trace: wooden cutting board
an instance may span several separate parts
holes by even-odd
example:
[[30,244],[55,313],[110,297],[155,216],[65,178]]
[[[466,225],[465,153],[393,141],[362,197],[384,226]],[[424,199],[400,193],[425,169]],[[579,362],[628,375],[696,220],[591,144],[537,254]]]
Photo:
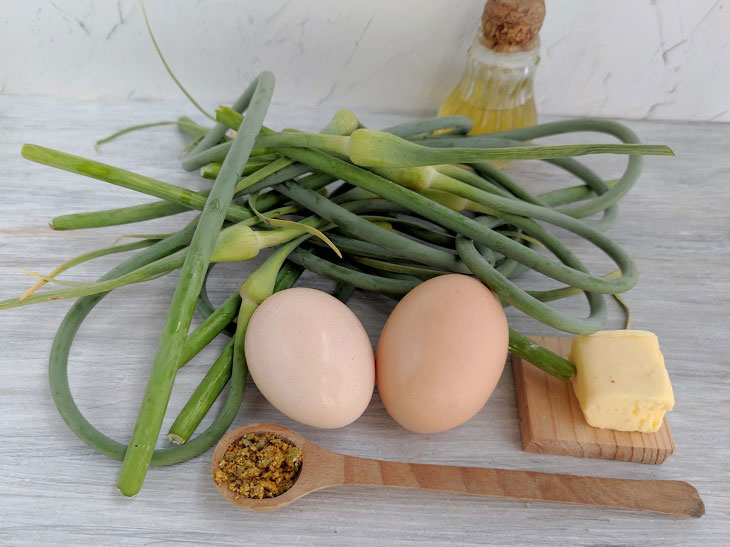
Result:
[[[570,382],[564,382],[544,372],[513,354],[512,359],[517,403],[523,447],[528,452],[617,460],[650,464],[661,464],[673,453],[675,446],[666,418],[657,433],[626,432],[595,428],[586,423]],[[566,358],[570,350],[571,338],[546,337],[535,336],[531,339]]]

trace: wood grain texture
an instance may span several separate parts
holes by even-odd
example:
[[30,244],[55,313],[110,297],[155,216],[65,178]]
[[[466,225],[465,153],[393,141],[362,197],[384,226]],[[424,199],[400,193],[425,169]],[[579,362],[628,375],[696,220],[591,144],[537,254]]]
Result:
[[211,473],[214,478],[220,462],[231,445],[247,434],[273,433],[297,446],[302,452],[302,467],[292,487],[277,497],[262,499],[251,499],[237,495],[229,489],[226,482],[216,483],[221,494],[234,504],[249,510],[262,511],[282,508],[317,490],[339,486],[368,486],[405,488],[529,501],[549,502],[646,511],[675,516],[697,518],[704,514],[704,505],[695,488],[684,481],[618,479],[467,466],[434,465],[399,462],[349,456],[327,450],[305,439],[295,432],[275,424],[252,424],[232,430],[218,442],[211,461]]
[[[548,374],[513,354],[512,359],[517,404],[523,448],[529,452],[591,458],[598,458],[648,464],[662,464],[675,450],[674,442],[666,417],[657,433],[625,432],[592,427],[586,422],[571,383],[562,381]],[[533,336],[532,339],[562,356],[567,357],[570,351],[572,338]]]
[[[620,223],[608,233],[636,260],[641,275],[637,287],[624,296],[634,312],[635,328],[655,331],[661,341],[677,402],[670,419],[678,450],[661,466],[535,454],[522,451],[511,365],[506,370],[487,405],[469,422],[453,430],[435,435],[415,435],[397,426],[385,412],[377,394],[360,420],[342,430],[318,430],[298,425],[270,407],[250,380],[235,426],[260,422],[283,424],[327,449],[348,455],[414,463],[475,466],[636,479],[686,480],[697,487],[708,511],[702,519],[682,520],[623,511],[394,489],[382,492],[359,486],[315,492],[287,508],[267,514],[246,513],[222,499],[210,478],[210,452],[184,464],[150,470],[141,493],[131,501],[119,495],[114,485],[119,464],[91,451],[68,430],[53,405],[46,375],[52,336],[71,302],[63,301],[0,312],[0,545],[111,545],[176,544],[241,545],[241,533],[270,545],[414,545],[529,545],[726,545],[730,530],[730,436],[727,432],[730,398],[729,316],[730,304],[730,125],[627,122],[644,142],[669,144],[677,158],[647,158],[641,179],[620,205]],[[168,233],[190,217],[183,215],[137,225],[71,232],[54,232],[46,226],[53,215],[149,202],[134,192],[24,161],[20,156],[21,143],[30,142],[89,157],[193,189],[208,187],[195,173],[182,173],[178,160],[186,141],[172,126],[127,135],[95,152],[92,142],[128,125],[187,116],[206,123],[185,101],[133,102],[78,101],[0,96],[0,298],[16,297],[34,281],[21,272],[22,267],[46,273],[68,258],[110,244],[123,233]],[[99,429],[122,442],[129,439],[174,286],[175,274],[121,290],[105,299],[82,326],[70,355],[70,383],[80,408]],[[163,429],[169,426],[226,341],[218,339],[178,374]],[[337,109],[289,109],[275,103],[266,124],[272,127],[319,130]],[[535,192],[575,183],[561,171],[542,162],[516,162],[508,170]],[[358,291],[349,304],[375,342],[393,301]],[[236,289],[253,264],[227,264],[216,267],[209,295],[218,304]],[[585,265],[599,275],[614,267],[588,243],[561,232]],[[94,280],[124,258],[111,255],[82,265],[63,276],[68,280]],[[556,336],[557,332],[509,308],[510,326],[524,333]],[[409,119],[405,114],[355,110],[366,126],[378,128]],[[618,175],[624,160],[606,156],[584,160],[607,178]],[[567,313],[586,314],[585,299],[573,298],[555,304]],[[524,288],[544,289],[554,286],[532,272],[519,279]],[[334,285],[308,273],[299,284],[330,290]],[[611,302],[608,328],[621,328],[622,312]],[[558,143],[596,140],[595,134],[553,139]],[[28,464],[41,453],[43,466]]]

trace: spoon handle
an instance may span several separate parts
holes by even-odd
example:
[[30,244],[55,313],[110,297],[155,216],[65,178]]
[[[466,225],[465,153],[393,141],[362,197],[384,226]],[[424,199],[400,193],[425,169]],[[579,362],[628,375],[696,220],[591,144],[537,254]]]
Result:
[[402,463],[345,456],[344,461],[344,476],[342,484],[400,487],[498,497],[530,501],[545,501],[647,511],[685,517],[700,517],[704,512],[704,505],[696,489],[687,482],[672,480],[631,480],[500,469]]

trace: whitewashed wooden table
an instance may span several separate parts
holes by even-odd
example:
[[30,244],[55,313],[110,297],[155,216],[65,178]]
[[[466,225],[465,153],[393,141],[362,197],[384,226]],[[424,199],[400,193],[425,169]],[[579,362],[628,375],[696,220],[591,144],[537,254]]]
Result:
[[[574,544],[727,545],[730,528],[730,329],[730,125],[629,122],[645,142],[666,143],[675,149],[677,158],[648,158],[643,176],[621,205],[620,224],[609,232],[636,259],[642,275],[637,287],[625,296],[634,313],[634,327],[656,331],[663,347],[678,403],[669,418],[678,448],[663,466],[529,454],[521,450],[511,370],[509,365],[492,399],[471,422],[443,434],[420,436],[402,430],[386,415],[376,394],[362,418],[343,430],[323,431],[297,425],[270,407],[250,381],[235,425],[265,421],[283,424],[327,448],[354,455],[415,462],[485,466],[642,479],[684,479],[698,487],[706,505],[706,515],[698,520],[681,520],[649,514],[401,490],[346,488],[320,491],[281,511],[265,514],[243,512],[222,499],[209,477],[209,452],[187,463],[150,470],[142,492],[134,499],[123,498],[114,487],[119,464],[93,452],[67,429],[52,403],[47,378],[47,363],[52,337],[70,303],[65,301],[0,312],[0,545],[95,544],[213,544],[217,545],[368,544]],[[27,162],[20,157],[20,143],[31,142],[94,158],[93,141],[127,125],[195,114],[185,102],[86,102],[0,96],[0,299],[16,296],[32,282],[20,269],[47,272],[67,258],[109,244],[122,234],[166,232],[182,223],[179,216],[140,225],[55,233],[46,226],[53,215],[141,203],[150,199],[133,192]],[[103,431],[122,442],[129,437],[174,284],[174,275],[117,291],[96,309],[82,327],[71,355],[71,387],[83,412]],[[100,160],[179,184],[202,188],[205,182],[179,168],[178,159],[185,141],[173,126],[130,135],[103,148]],[[165,426],[169,424],[224,342],[219,339],[179,373]],[[377,295],[358,293],[350,302],[374,341],[393,303]],[[306,111],[274,106],[269,118],[271,126],[318,129],[334,111]],[[515,176],[531,180],[535,189],[553,187],[567,180],[555,169],[538,164],[511,166]],[[211,296],[218,302],[236,288],[250,266],[231,264],[217,268]],[[119,256],[101,258],[70,271],[66,279],[93,280],[120,260]],[[594,271],[606,273],[613,266],[580,240],[572,246]],[[553,334],[552,330],[510,310],[510,323],[524,333]],[[381,127],[407,118],[399,113],[359,113],[368,126]],[[603,157],[591,162],[606,175],[616,174],[625,160]],[[613,303],[609,328],[620,328],[623,317]],[[330,283],[307,274],[300,283],[329,288]],[[561,308],[583,313],[582,300],[561,303]]]

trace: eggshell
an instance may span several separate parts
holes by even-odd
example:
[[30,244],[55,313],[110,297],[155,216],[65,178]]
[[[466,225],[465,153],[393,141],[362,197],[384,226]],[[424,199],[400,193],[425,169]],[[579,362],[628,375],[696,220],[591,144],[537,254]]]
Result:
[[245,353],[250,373],[259,390],[274,407],[291,418],[306,425],[321,428],[340,428],[356,420],[368,406],[374,390],[374,359],[372,347],[366,331],[356,316],[345,304],[328,294],[318,290],[307,288],[293,288],[276,293],[263,302],[254,313],[248,326],[245,341]]
[[388,413],[404,428],[420,433],[433,433],[447,430],[466,422],[481,409],[492,393],[503,371],[508,349],[508,328],[505,314],[497,297],[477,279],[459,274],[450,274],[431,279],[415,287],[399,302],[385,323],[376,351],[376,379],[379,394]]

